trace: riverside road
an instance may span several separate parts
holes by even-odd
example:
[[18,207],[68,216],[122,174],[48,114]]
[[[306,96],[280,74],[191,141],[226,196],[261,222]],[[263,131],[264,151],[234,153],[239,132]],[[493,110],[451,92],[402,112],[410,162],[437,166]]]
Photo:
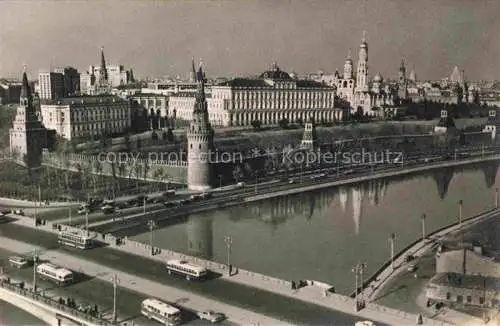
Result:
[[[389,166],[385,165],[379,166],[367,166],[359,167],[355,170],[351,169],[325,169],[292,175],[279,179],[271,180],[264,183],[247,185],[241,188],[236,188],[213,192],[213,198],[193,202],[172,208],[164,208],[162,204],[152,204],[148,206],[146,214],[142,214],[142,208],[135,208],[123,210],[120,217],[112,219],[108,216],[98,215],[89,218],[91,230],[101,233],[113,233],[120,236],[129,236],[146,230],[145,221],[152,219],[158,221],[160,226],[179,221],[188,214],[241,204],[246,202],[303,191],[319,189],[327,187],[363,181],[384,176],[388,174],[411,173],[413,168],[416,171],[441,167],[445,165],[459,165],[482,161],[500,159],[495,155],[484,156],[484,152],[469,152],[465,159],[450,160],[442,158],[436,158],[434,163],[425,162],[422,158],[407,158],[406,163]],[[85,224],[85,218],[81,217],[72,224]],[[131,228],[137,229],[135,231],[126,230]]]
[[101,247],[83,251],[64,248],[59,248],[57,241],[57,235],[39,230],[11,223],[5,223],[0,226],[1,236],[33,245],[37,247],[68,254],[76,258],[84,260],[136,276],[137,282],[141,280],[148,280],[164,285],[187,291],[234,306],[253,311],[274,318],[280,319],[295,324],[342,325],[352,325],[361,318],[266,291],[253,288],[240,284],[216,278],[206,282],[188,282],[183,279],[167,276],[163,263],[139,256],[106,247]]

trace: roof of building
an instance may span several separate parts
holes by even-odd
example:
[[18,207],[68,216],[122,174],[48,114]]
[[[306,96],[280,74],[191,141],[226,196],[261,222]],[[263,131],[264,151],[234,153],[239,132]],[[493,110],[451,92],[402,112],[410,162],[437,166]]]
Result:
[[127,101],[117,96],[111,95],[99,95],[97,96],[80,96],[61,98],[57,100],[46,100],[41,104],[56,105],[67,105],[80,103],[81,104],[90,104],[99,103],[106,102],[104,103],[117,102],[127,102]]
[[438,127],[451,128],[455,128],[456,126],[454,120],[451,115],[447,115],[447,117],[444,117],[440,119],[437,125]]
[[[275,88],[269,84],[262,78],[237,78],[224,82],[217,86],[226,86],[238,88]],[[322,83],[311,80],[297,80],[289,79],[294,82],[295,82],[297,87],[302,88],[332,88],[332,87]]]
[[433,284],[437,285],[454,287],[458,288],[475,289],[483,289],[496,291],[500,291],[500,278],[476,275],[466,275],[454,273],[441,273],[436,275],[429,281]]

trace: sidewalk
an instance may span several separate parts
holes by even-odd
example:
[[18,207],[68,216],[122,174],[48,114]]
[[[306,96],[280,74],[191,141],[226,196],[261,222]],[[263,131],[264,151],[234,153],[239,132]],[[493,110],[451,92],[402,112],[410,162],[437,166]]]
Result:
[[[160,298],[170,302],[183,302],[182,306],[195,311],[210,310],[222,311],[227,315],[230,321],[242,325],[260,324],[263,325],[290,325],[288,323],[232,306],[213,300],[182,290],[151,281],[139,278],[133,275],[99,265],[87,260],[77,258],[70,255],[56,251],[49,250],[41,252],[40,258],[50,260],[57,264],[75,271],[79,271],[107,282],[111,282],[111,277],[116,274],[119,281],[119,286],[141,293],[147,296]],[[0,237],[0,242],[2,247],[17,253],[23,253],[30,252],[34,249],[32,245],[2,237]]]
[[406,262],[405,260],[406,256],[410,254],[418,258],[424,253],[430,251],[436,240],[448,234],[471,226],[494,216],[498,215],[499,211],[500,210],[496,209],[495,210],[464,220],[461,225],[456,224],[446,228],[430,236],[423,240],[422,239],[404,251],[397,254],[397,256],[394,261],[394,270],[390,264],[380,273],[377,276],[374,280],[366,285],[363,291],[363,296],[371,301],[375,300],[377,296],[388,282],[399,275],[401,273],[405,271],[404,266],[415,262]]
[[38,208],[58,208],[78,205],[80,202],[62,202],[50,201],[49,205],[46,205],[46,201],[38,202],[9,198],[4,197],[0,197],[0,206],[2,205],[6,206],[24,208],[35,208],[35,206]]

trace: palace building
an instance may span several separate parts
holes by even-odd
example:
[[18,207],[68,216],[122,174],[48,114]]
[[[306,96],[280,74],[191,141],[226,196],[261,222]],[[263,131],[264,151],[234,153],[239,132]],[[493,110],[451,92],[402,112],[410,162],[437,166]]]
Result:
[[131,109],[130,102],[115,96],[103,95],[105,96],[88,96],[64,98],[57,101],[48,102],[41,104],[41,114],[43,123],[47,128],[55,130],[58,135],[68,140],[77,139],[87,139],[91,137],[95,137],[125,133],[131,126]]

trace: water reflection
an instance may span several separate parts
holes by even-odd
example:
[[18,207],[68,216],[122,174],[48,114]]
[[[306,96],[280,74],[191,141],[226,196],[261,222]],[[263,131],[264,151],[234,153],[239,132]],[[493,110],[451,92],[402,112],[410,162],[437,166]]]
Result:
[[[319,280],[332,284],[341,292],[350,290],[352,266],[359,261],[367,262],[369,275],[387,260],[389,251],[387,237],[394,231],[398,236],[396,250],[402,248],[420,236],[420,218],[423,212],[427,214],[426,227],[429,232],[456,221],[458,213],[457,201],[464,199],[463,211],[464,217],[476,214],[494,205],[494,194],[491,189],[495,184],[499,162],[490,162],[463,167],[442,169],[412,175],[377,180],[313,192],[275,198],[245,205],[189,216],[186,223],[155,230],[159,246],[222,262],[226,261],[226,248],[223,238],[228,235],[233,238],[231,261],[242,268],[290,280],[304,278]],[[148,242],[148,234],[140,234],[137,239]]]
[[189,216],[186,225],[188,244],[188,254],[198,257],[206,259],[212,259],[213,255],[213,216],[203,215],[205,216]]

